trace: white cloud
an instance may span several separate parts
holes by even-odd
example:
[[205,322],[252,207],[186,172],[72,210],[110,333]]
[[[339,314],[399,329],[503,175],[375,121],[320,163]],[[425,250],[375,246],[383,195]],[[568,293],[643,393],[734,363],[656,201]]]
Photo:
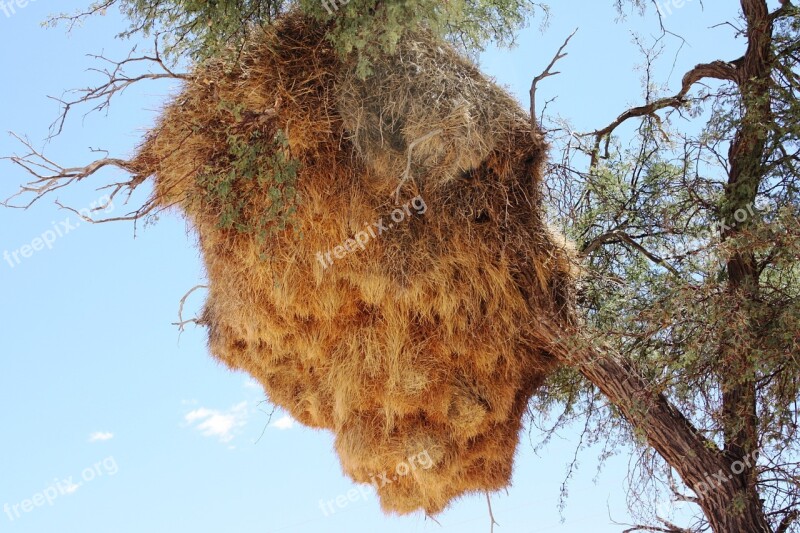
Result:
[[219,438],[220,442],[227,443],[233,439],[240,428],[246,425],[249,414],[247,401],[238,404],[225,411],[221,411],[202,407],[194,410],[186,414],[184,418],[187,423],[193,426],[205,436]]
[[274,422],[271,425],[281,430],[286,430],[290,429],[294,426],[295,422],[293,418],[289,415],[285,415]]
[[104,432],[95,432],[91,434],[89,438],[89,442],[107,441],[114,438],[114,434],[110,432]]
[[198,421],[211,416],[218,411],[213,411],[209,409],[204,408],[200,408],[192,411],[185,415],[185,419],[189,424]]
[[73,482],[69,481],[60,486],[62,491],[67,494],[72,494],[78,490],[80,488],[81,484],[77,484]]
[[261,387],[260,383],[254,379],[253,378],[249,378],[247,379],[246,379],[243,386],[247,389],[260,389]]

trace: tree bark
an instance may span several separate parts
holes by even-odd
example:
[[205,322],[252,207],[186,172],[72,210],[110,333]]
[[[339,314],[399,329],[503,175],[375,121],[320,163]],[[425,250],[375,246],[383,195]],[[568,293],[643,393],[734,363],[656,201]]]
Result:
[[[692,423],[661,394],[653,391],[629,363],[611,353],[592,348],[569,349],[563,346],[552,353],[564,363],[577,369],[603,393],[633,427],[664,459],[681,477],[683,481],[697,496],[697,502],[715,533],[772,533],[758,500],[748,501],[750,487],[745,476],[739,475],[743,468],[754,465],[754,460],[748,457],[741,460],[732,459],[714,443],[699,433]],[[558,346],[563,331],[554,330],[554,345]]]
[[[740,126],[729,148],[729,174],[721,211],[723,240],[736,238],[752,221],[757,193],[764,174],[763,165],[766,147],[766,125],[771,119],[770,85],[772,72],[771,48],[773,31],[772,18],[764,0],[742,0],[741,5],[747,24],[748,46],[742,61],[737,65],[736,80],[744,111]],[[726,454],[735,461],[741,461],[746,457],[754,457],[758,450],[758,422],[756,392],[756,365],[748,346],[724,342],[720,347],[720,361],[726,366],[722,370],[722,411]],[[736,252],[727,262],[728,290],[731,302],[749,302],[754,305],[758,303],[759,283],[755,257],[751,251]],[[743,492],[738,503],[740,512],[756,517],[762,525],[758,531],[769,531],[757,489],[757,472],[754,460],[747,463],[741,472],[736,473]],[[750,317],[745,316],[744,322],[731,321],[733,339],[749,339],[755,324]],[[737,213],[745,214],[741,221]]]
[[749,486],[744,477],[733,474],[749,463],[736,464],[706,438],[699,434],[690,422],[661,395],[648,391],[647,384],[622,363],[607,357],[579,366],[582,374],[591,380],[623,413],[636,430],[644,435],[648,442],[679,474],[686,485],[696,493],[697,500],[713,530],[717,533],[767,533],[771,531],[763,515],[758,499],[753,502],[749,501],[746,510],[740,511],[743,496],[749,496]]

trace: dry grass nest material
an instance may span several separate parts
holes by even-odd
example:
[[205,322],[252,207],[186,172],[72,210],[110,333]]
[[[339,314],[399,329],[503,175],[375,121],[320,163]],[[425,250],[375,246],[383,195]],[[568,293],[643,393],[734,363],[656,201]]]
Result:
[[[208,326],[211,353],[232,368],[247,371],[263,385],[270,399],[305,425],[333,430],[343,470],[358,483],[375,482],[385,511],[437,513],[465,492],[498,490],[509,485],[518,437],[529,399],[556,364],[548,349],[549,325],[571,320],[571,253],[544,223],[539,192],[547,145],[515,101],[445,43],[422,32],[408,37],[393,56],[383,58],[366,81],[355,74],[355,66],[337,56],[317,24],[293,13],[252,41],[235,66],[215,60],[199,66],[143,144],[136,160],[142,172],[154,176],[156,202],[181,209],[196,231],[209,277],[209,294],[201,320]],[[363,247],[351,244],[371,226],[375,234]],[[391,222],[398,205],[406,206],[402,221]],[[431,460],[402,468],[412,456]],[[353,249],[336,258],[338,245]],[[391,228],[377,235],[378,221]]]

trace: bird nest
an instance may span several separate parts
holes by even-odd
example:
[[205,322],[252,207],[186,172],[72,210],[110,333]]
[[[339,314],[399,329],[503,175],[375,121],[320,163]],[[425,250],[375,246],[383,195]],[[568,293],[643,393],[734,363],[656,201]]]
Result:
[[530,398],[554,368],[545,324],[569,322],[571,313],[571,255],[562,239],[549,230],[543,218],[540,188],[547,145],[515,101],[445,43],[423,32],[409,35],[393,54],[374,64],[369,79],[358,77],[355,65],[337,55],[317,23],[291,13],[254,38],[235,63],[210,60],[198,66],[141,147],[135,161],[141,173],[155,176],[154,201],[181,209],[196,232],[207,270],[209,293],[202,317],[212,354],[232,368],[246,371],[262,384],[270,400],[307,426],[332,430],[343,471],[357,482],[374,483],[385,511],[437,513],[465,492],[498,490],[509,485],[521,424]]

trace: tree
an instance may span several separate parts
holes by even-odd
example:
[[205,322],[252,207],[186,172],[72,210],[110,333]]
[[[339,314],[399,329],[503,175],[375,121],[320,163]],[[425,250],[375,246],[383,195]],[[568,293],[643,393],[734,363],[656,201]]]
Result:
[[[691,528],[681,528],[664,517],[628,530],[679,531],[710,529],[717,532],[786,532],[798,530],[797,402],[800,391],[797,346],[800,338],[798,193],[800,54],[800,12],[788,1],[770,13],[765,0],[741,0],[742,27],[737,30],[749,43],[744,57],[699,64],[684,76],[678,93],[658,98],[647,83],[645,104],[625,111],[610,125],[584,134],[573,132],[565,120],[548,129],[562,157],[551,166],[551,213],[578,243],[586,272],[581,301],[585,319],[568,333],[552,326],[553,352],[567,364],[543,392],[542,411],[560,405],[566,414],[584,410],[588,429],[597,435],[615,427],[617,438],[639,445],[642,472],[654,481],[643,486],[657,492],[665,487],[678,498],[698,505],[703,514]],[[102,110],[123,88],[146,79],[183,78],[175,65],[221,55],[233,61],[252,28],[268,23],[284,10],[297,7],[327,23],[330,37],[342,54],[356,54],[366,76],[373,53],[391,50],[406,30],[421,23],[472,52],[489,39],[511,42],[515,30],[527,20],[532,5],[518,0],[413,1],[398,3],[369,0],[342,2],[231,0],[107,0],[95,3],[83,12],[58,18],[71,24],[115,6],[123,10],[132,24],[121,36],[143,33],[154,37],[154,52],[111,63],[105,83],[64,102],[64,111],[53,132],[60,133],[67,113],[76,105],[89,103]],[[128,161],[106,157],[81,168],[63,168],[28,146],[30,154],[12,159],[37,177],[25,190],[35,198],[84,178],[109,165],[132,171]],[[561,50],[548,68],[534,80],[530,91],[533,128],[553,121],[535,113],[536,84],[551,75]],[[636,119],[642,122],[627,147],[615,134],[620,126]],[[700,135],[682,134],[676,127],[683,118],[706,121]],[[114,185],[113,193],[139,185],[132,180]],[[147,205],[129,217],[135,219],[150,212]],[[154,67],[132,75],[128,70],[141,65]],[[628,4],[643,10],[647,2],[634,0]],[[653,48],[644,51],[648,62],[657,54]],[[713,80],[714,86],[694,92]]]
[[[798,101],[798,11],[788,1],[771,13],[764,1],[742,0],[743,25],[738,31],[749,43],[743,58],[700,64],[684,75],[679,93],[656,99],[648,82],[645,104],[625,111],[612,124],[585,135],[569,135],[562,138],[563,157],[554,167],[556,195],[569,201],[552,203],[579,243],[590,274],[584,297],[587,321],[617,357],[592,364],[580,357],[577,368],[609,398],[632,426],[632,438],[643,437],[667,464],[654,461],[649,449],[643,450],[644,475],[659,474],[675,497],[699,505],[705,516],[694,527],[709,525],[715,531],[795,531],[798,511],[797,457],[798,335],[797,223]],[[709,118],[700,136],[675,132],[676,115],[699,117],[707,106]],[[619,126],[633,119],[641,119],[633,144],[627,149],[612,135]],[[639,526],[633,530],[684,531],[662,517],[658,526]],[[683,494],[671,477],[675,471],[695,496]],[[721,82],[692,96],[693,88],[710,80]],[[587,170],[575,169],[576,157],[587,156]],[[654,56],[652,48],[647,54],[648,67]]]

